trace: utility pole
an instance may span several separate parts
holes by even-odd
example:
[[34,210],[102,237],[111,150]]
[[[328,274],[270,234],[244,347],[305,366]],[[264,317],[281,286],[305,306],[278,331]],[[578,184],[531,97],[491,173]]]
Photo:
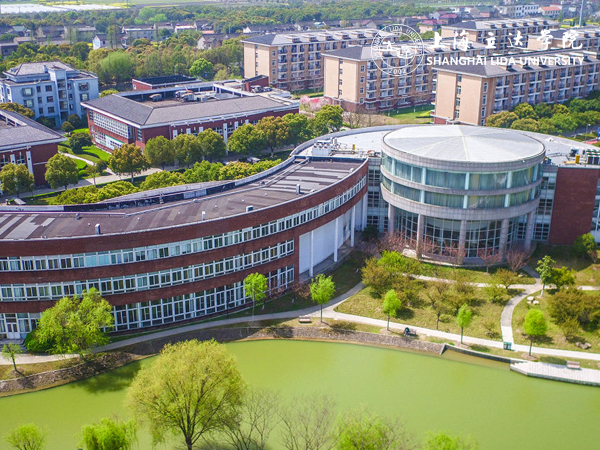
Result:
[[585,0],[582,0],[580,11],[579,26],[580,29],[582,27],[583,17],[583,12],[585,4]]

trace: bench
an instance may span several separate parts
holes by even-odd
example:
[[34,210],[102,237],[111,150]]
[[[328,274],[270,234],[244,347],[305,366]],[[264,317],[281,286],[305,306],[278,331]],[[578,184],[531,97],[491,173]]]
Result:
[[416,331],[411,330],[409,327],[406,327],[404,331],[404,336],[409,337],[417,337],[417,335]]
[[580,364],[579,362],[573,361],[567,361],[566,366],[569,369],[581,369]]
[[298,319],[299,323],[303,324],[312,323],[311,317],[309,316],[300,316]]

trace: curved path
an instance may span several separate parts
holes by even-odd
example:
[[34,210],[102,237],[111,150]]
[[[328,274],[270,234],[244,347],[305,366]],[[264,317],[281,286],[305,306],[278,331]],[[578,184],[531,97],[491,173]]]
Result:
[[[237,317],[194,324],[151,333],[115,342],[95,349],[94,352],[100,352],[119,349],[130,345],[149,341],[160,338],[178,335],[182,333],[220,326],[226,326],[249,322],[249,317]],[[335,298],[323,307],[323,317],[335,320],[342,320],[385,328],[388,321],[336,312],[335,308],[365,287],[360,283],[347,292]],[[527,295],[541,289],[541,285],[536,284],[532,285],[515,285],[516,288],[525,289],[526,293],[520,294],[509,301],[502,315],[502,323],[506,323],[506,334],[503,326],[503,339],[512,343],[512,329],[510,325],[514,308]],[[540,355],[547,355],[565,358],[600,361],[600,354],[585,352],[533,347],[533,352]],[[460,335],[400,323],[390,322],[390,329],[401,332],[408,326],[419,334],[453,342],[460,342]],[[313,306],[301,310],[259,315],[255,315],[255,320],[268,320],[289,319],[308,314],[318,320],[320,316],[320,306]],[[69,355],[39,356],[35,355],[17,355],[16,359],[18,364],[27,364],[54,361],[73,356]],[[496,348],[503,348],[503,342],[474,337],[464,336],[462,342]],[[530,349],[528,345],[512,345],[513,351],[526,352]],[[13,362],[0,358],[0,365],[9,365]],[[504,339],[510,337],[510,341]]]

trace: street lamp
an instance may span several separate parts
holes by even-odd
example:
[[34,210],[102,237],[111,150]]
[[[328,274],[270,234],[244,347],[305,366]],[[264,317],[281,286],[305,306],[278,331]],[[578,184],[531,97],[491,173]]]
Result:
[[585,136],[586,134],[586,138],[587,140],[588,128],[592,125],[588,124],[586,126],[586,131]]

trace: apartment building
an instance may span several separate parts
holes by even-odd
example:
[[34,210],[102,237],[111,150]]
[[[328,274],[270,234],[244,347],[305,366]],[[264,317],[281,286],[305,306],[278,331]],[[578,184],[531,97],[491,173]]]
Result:
[[[403,45],[408,45],[408,41],[397,43],[395,47],[395,55],[389,54],[375,64],[371,46],[352,46],[323,54],[325,78],[324,83],[324,96],[343,107],[346,111],[359,112],[369,111],[374,112],[399,108],[404,106],[430,103],[435,99],[436,81],[433,69],[436,62],[445,57],[476,56],[486,56],[491,51],[482,44],[472,43],[466,51],[452,47],[452,40],[443,40],[436,46],[433,40],[426,40],[424,44],[423,58],[414,58],[408,68],[406,60],[398,56]],[[407,67],[405,76],[391,75],[378,67]]]
[[501,15],[510,18],[521,18],[532,15],[538,14],[540,6],[539,4],[530,4],[515,3],[511,4],[507,4],[497,5],[496,7]]
[[478,125],[485,125],[486,120],[490,115],[510,109],[521,103],[527,102],[531,104],[563,102],[571,98],[582,98],[600,87],[598,82],[600,67],[600,61],[598,52],[568,52],[556,50],[545,52],[539,52],[517,55],[513,58],[502,58],[513,63],[500,64],[487,59],[484,65],[464,64],[442,66],[437,68],[437,92],[434,115],[436,123],[456,123]]
[[528,48],[532,50],[538,50],[559,49],[596,51],[600,51],[600,27],[595,27],[573,28],[563,28],[550,31],[544,35],[542,34],[531,36],[528,42]]
[[505,19],[474,21],[468,21],[442,27],[441,34],[443,38],[459,38],[468,39],[468,41],[494,46],[496,51],[501,52],[511,51],[514,47],[527,48],[529,38],[533,35],[538,35],[544,30],[558,29],[558,23],[548,19],[531,18],[533,19]]
[[[292,33],[270,34],[252,37],[243,41],[244,49],[244,77],[249,78],[261,75],[268,76],[270,84],[276,88],[293,91],[297,91],[305,89],[321,89],[324,84],[324,73],[322,52],[344,49],[350,46],[357,45],[369,45],[377,35],[380,30],[372,29],[342,29],[333,31],[325,30]],[[393,38],[391,33],[386,34]]]
[[32,110],[35,118],[42,117],[54,118],[57,126],[61,125],[70,114],[83,115],[82,102],[97,98],[99,94],[98,85],[98,77],[93,74],[75,69],[68,65],[58,61],[45,62],[23,63],[4,72],[5,78],[0,80],[0,102],[13,102],[18,103]]

